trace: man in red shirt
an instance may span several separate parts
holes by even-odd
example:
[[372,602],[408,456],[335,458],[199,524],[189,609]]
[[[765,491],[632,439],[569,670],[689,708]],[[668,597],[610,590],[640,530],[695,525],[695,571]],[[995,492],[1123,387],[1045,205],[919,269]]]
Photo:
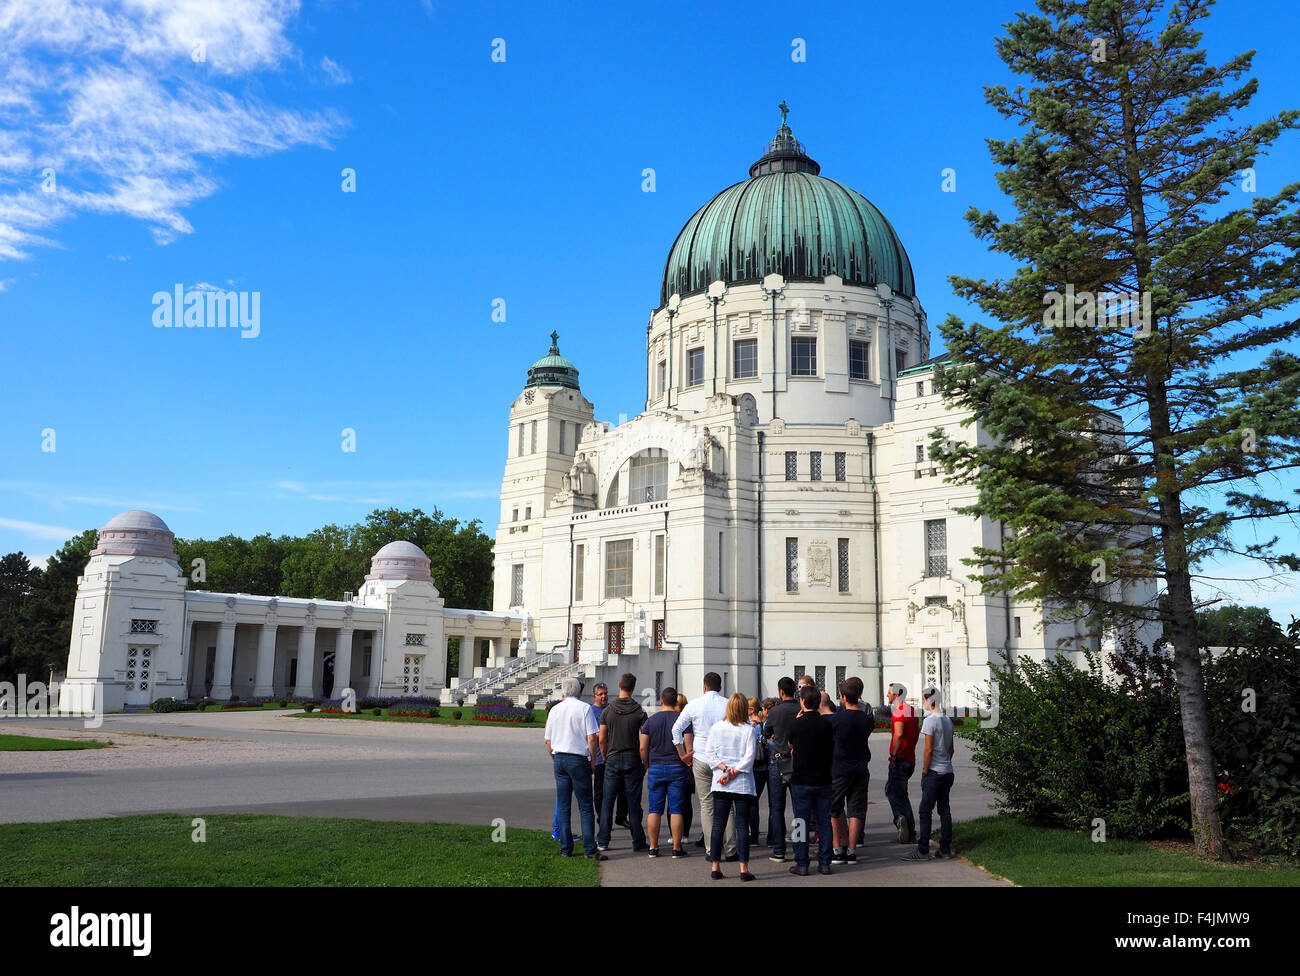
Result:
[[894,823],[900,843],[909,844],[915,841],[915,820],[908,792],[908,782],[915,769],[915,751],[919,736],[919,722],[912,707],[905,702],[906,689],[902,684],[894,683],[888,688],[888,700],[892,708],[892,734],[889,752],[889,763],[885,794],[890,804]]

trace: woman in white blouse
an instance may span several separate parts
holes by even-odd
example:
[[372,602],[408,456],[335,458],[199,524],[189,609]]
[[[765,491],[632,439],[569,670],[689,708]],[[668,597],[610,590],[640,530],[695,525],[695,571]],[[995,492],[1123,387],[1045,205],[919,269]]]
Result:
[[734,809],[736,841],[742,882],[756,879],[748,870],[749,840],[748,826],[755,801],[755,786],[753,768],[756,752],[756,739],[748,721],[748,699],[739,693],[729,696],[724,720],[713,725],[709,733],[704,759],[713,770],[711,794],[712,810],[712,832],[710,850],[712,865],[711,878],[716,881],[724,877],[721,871],[721,852],[728,818]]

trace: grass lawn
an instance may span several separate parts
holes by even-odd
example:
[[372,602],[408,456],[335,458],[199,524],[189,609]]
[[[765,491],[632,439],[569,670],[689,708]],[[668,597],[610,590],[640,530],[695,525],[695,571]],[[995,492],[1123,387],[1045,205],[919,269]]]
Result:
[[72,740],[13,734],[0,734],[0,751],[45,751],[95,749],[104,748],[106,743],[93,740]]
[[[473,719],[473,706],[465,706],[461,708],[444,706],[440,710],[440,717],[435,719],[420,717],[389,716],[386,708],[380,716],[375,716],[370,709],[351,714],[322,713],[318,710],[308,713],[299,713],[293,717],[400,722],[411,722],[423,724],[439,724],[518,728],[544,729],[547,717],[545,710],[534,709],[535,719],[533,723],[478,721]],[[461,711],[463,717],[458,720],[451,717],[456,710]]]
[[581,857],[561,858],[558,844],[543,832],[506,828],[505,842],[492,842],[493,827],[262,815],[216,815],[206,817],[206,842],[194,842],[190,815],[163,814],[47,823],[0,824],[0,887],[31,885],[103,886],[546,886],[598,886],[598,865]]
[[1300,886],[1300,866],[1270,866],[1254,864],[1221,865],[1205,862],[1185,850],[1163,848],[1151,843],[1123,840],[1091,841],[1091,832],[1075,832],[1029,824],[1009,816],[991,816],[954,824],[954,850],[973,863],[1023,886]]

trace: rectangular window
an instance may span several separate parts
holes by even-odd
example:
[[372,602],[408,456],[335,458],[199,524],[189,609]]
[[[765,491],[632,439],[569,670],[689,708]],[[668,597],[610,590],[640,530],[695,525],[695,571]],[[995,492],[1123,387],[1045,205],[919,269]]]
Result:
[[426,634],[422,633],[407,633],[405,636],[405,646],[424,646]]
[[733,376],[738,379],[756,377],[758,373],[757,350],[757,339],[734,340],[733,347]]
[[372,663],[372,646],[366,645],[363,649],[363,659],[362,676],[366,677],[370,676]]
[[559,423],[559,434],[558,449],[560,454],[565,454],[565,432],[566,422],[562,420]]
[[916,394],[918,398],[925,396],[925,383],[923,382],[917,383]]
[[155,619],[132,619],[130,626],[130,633],[135,634],[156,634],[156,628],[158,621]]
[[812,481],[820,481],[822,478],[822,457],[821,452],[810,452],[810,477]]
[[917,444],[915,449],[917,462],[921,462],[925,460],[925,444]]
[[687,387],[693,387],[704,383],[704,351],[703,347],[687,350]]
[[574,624],[573,629],[572,643],[574,658],[575,663],[581,649],[583,624]]
[[532,514],[531,516],[532,509],[531,505],[527,505],[525,509],[525,521],[531,520]]
[[660,596],[664,595],[666,570],[665,561],[666,554],[665,547],[665,535],[659,534],[654,537],[654,563],[653,567],[654,577],[654,586],[653,595]]
[[796,683],[798,682],[798,679],[804,676],[806,672],[805,666],[800,665],[796,665],[793,670]]
[[624,650],[624,622],[621,621],[617,622],[612,622],[607,624],[607,638],[606,653],[621,654]]
[[585,584],[585,544],[580,544],[575,547],[574,564],[574,596],[575,602],[582,602],[584,598]]
[[605,552],[605,599],[630,597],[632,593],[633,542],[629,539],[606,542]]
[[790,374],[794,376],[817,376],[817,369],[816,338],[810,337],[793,337],[791,341],[791,365]]
[[846,452],[837,452],[835,455],[835,480],[839,482],[846,481]]
[[724,533],[720,531],[718,534],[718,590],[720,594],[724,592],[723,573],[723,560],[724,538]]
[[847,670],[846,666],[837,666],[835,670],[836,676],[836,696],[839,697],[839,690],[842,686],[847,676]]
[[628,467],[630,483],[629,487],[628,504],[634,504],[644,501],[649,502],[666,499],[669,470],[669,459],[665,450],[657,448],[651,448],[629,458]]
[[663,680],[664,672],[660,671],[656,672],[655,685],[655,691],[656,701],[658,702],[663,689]]
[[797,452],[790,451],[785,453],[785,480],[789,481],[793,481],[797,480]]
[[530,453],[536,453],[538,446],[538,422],[535,420],[531,422],[531,444]]
[[521,456],[524,454],[525,440],[525,425],[521,423],[518,427],[517,446],[516,456]]
[[837,561],[838,575],[838,591],[842,593],[850,593],[849,560],[849,539],[841,537],[838,541]]
[[904,350],[899,350],[895,349],[895,362],[896,368],[895,377],[907,368],[907,352]]
[[1022,636],[1021,625],[1021,618],[1017,616],[1013,618],[1014,624],[1014,636],[1018,638]]
[[[666,621],[663,619],[655,619],[653,622],[652,632],[653,648],[657,650],[662,649],[666,638]],[[662,690],[662,671],[657,676],[657,690]]]
[[825,666],[815,666],[814,675],[815,684],[818,690],[822,691],[826,690],[825,683],[826,670]]
[[946,537],[946,520],[928,520],[924,522],[925,544],[925,576],[930,577],[947,576]]
[[946,596],[942,595],[930,596],[925,597],[925,606],[948,606],[948,600]]
[[518,508],[512,508],[512,513],[511,522],[518,522],[518,513],[519,512]]
[[850,379],[869,380],[869,367],[870,343],[865,341],[851,340],[849,344],[849,373]]
[[510,606],[515,607],[523,606],[524,567],[522,564],[514,564],[512,568],[511,591],[511,599]]
[[666,361],[660,360],[657,365],[656,382],[657,395],[661,396],[664,394],[666,383]]
[[798,592],[798,568],[797,564],[798,552],[798,538],[787,538],[785,547],[786,563],[786,580],[787,592]]

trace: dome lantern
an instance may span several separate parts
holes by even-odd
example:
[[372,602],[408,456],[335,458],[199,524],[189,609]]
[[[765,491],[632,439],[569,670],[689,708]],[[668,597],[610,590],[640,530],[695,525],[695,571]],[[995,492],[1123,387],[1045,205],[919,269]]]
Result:
[[536,361],[529,369],[525,388],[544,386],[556,386],[579,390],[578,371],[572,363],[561,355],[558,346],[558,333],[554,331],[550,335],[552,342],[547,355]]

